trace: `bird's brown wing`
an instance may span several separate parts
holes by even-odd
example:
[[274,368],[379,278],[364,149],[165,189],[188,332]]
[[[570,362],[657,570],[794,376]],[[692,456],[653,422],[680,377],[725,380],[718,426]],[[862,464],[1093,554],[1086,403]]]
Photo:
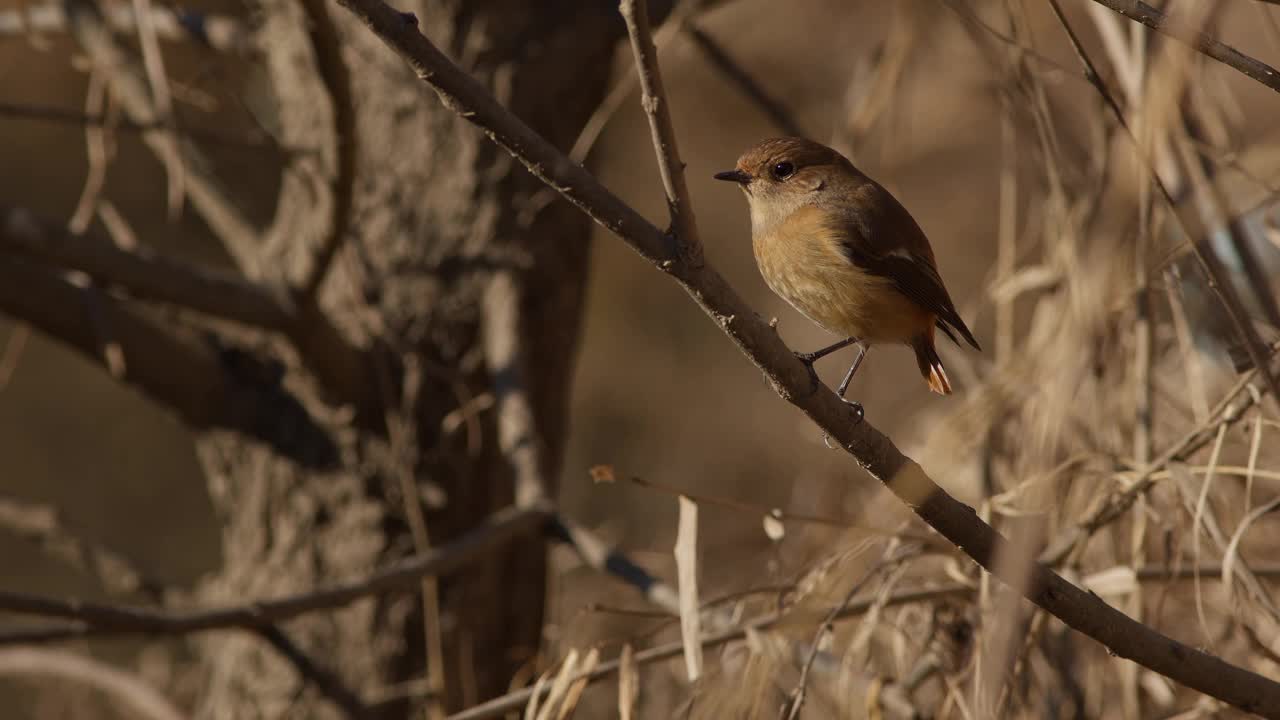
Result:
[[840,219],[842,236],[848,238],[843,249],[849,260],[865,271],[890,279],[901,293],[938,318],[937,326],[955,342],[952,330],[957,331],[973,348],[981,350],[980,346],[956,310],[937,270],[932,251],[923,232],[905,208],[888,192],[872,181],[858,189],[861,202],[853,203]]

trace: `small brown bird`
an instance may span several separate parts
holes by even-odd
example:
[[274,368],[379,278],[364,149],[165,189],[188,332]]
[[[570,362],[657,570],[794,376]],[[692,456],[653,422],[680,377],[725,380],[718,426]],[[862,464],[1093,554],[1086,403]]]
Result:
[[832,148],[801,138],[766,139],[743,153],[733,170],[716,174],[714,178],[739,183],[748,200],[752,224],[753,248],[758,267],[770,288],[816,324],[847,339],[812,353],[796,353],[815,379],[814,361],[849,344],[859,344],[859,353],[838,391],[842,398],[871,344],[902,344],[913,348],[919,368],[932,391],[946,395],[953,391],[935,346],[935,327],[957,343],[955,332],[976,349],[982,349],[957,312],[939,274],[929,241],[909,213],[891,194]]

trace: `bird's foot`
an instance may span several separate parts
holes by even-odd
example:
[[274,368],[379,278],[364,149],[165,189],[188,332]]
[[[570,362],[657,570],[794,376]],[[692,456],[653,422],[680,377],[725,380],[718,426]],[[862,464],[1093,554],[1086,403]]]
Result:
[[[842,397],[841,401],[850,408],[854,416],[854,426],[859,424],[865,419],[865,412],[863,407],[859,402],[846,399]],[[830,436],[824,433],[823,438],[824,445],[829,449],[837,449],[832,445]]]

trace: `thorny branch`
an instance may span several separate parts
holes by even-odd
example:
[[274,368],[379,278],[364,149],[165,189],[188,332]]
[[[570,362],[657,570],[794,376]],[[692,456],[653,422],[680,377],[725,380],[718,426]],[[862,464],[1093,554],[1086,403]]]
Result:
[[[869,422],[853,423],[848,409],[825,387],[810,393],[807,372],[772,329],[756,315],[713,268],[685,257],[673,257],[665,235],[501,106],[479,83],[455,65],[420,33],[416,23],[377,0],[342,0],[342,4],[358,16],[438,92],[444,104],[481,128],[490,138],[517,157],[529,170],[678,281],[768,378],[778,394],[804,412],[918,515],[989,571],[1006,540],[933,482],[919,465],[907,458]],[[1133,620],[1039,564],[1034,565],[1024,594],[1032,601],[1072,627],[1106,645],[1110,651],[1238,707],[1280,719],[1280,684],[1173,640]],[[663,167],[680,172],[662,132],[656,132]],[[648,25],[630,22],[633,35],[644,35]],[[647,37],[633,38],[633,43],[644,53]],[[665,107],[665,97],[656,97],[657,108]]]

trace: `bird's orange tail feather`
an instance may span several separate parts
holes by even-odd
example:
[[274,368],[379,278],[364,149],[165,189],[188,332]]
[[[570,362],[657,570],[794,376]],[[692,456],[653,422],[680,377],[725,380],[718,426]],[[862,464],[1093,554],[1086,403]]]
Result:
[[941,395],[948,395],[953,392],[941,360],[937,352],[934,341],[934,329],[931,324],[925,333],[917,337],[912,344],[921,373],[928,383],[930,390]]

